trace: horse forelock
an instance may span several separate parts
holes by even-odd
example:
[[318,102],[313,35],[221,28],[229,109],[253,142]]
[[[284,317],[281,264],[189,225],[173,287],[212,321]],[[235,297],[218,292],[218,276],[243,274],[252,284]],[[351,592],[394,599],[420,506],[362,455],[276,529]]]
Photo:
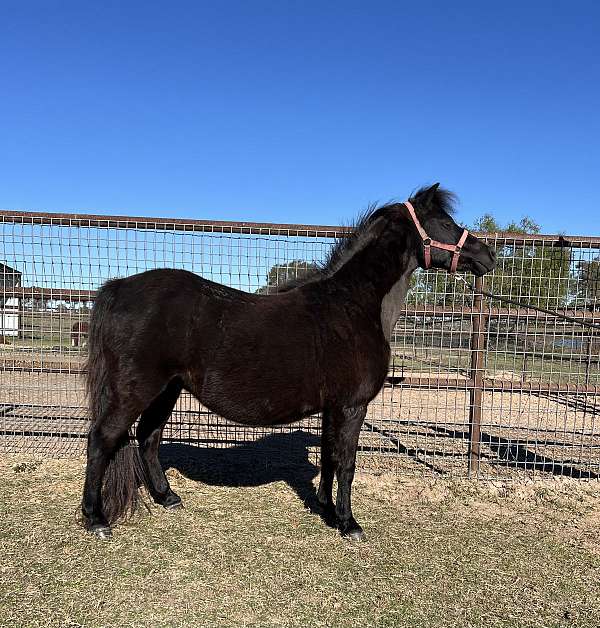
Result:
[[[438,187],[435,191],[430,199],[430,207],[437,210],[447,213],[449,215],[454,215],[456,211],[457,197],[454,193],[444,188]],[[429,190],[428,186],[424,186],[413,192],[409,198],[409,201],[418,206],[420,202]]]

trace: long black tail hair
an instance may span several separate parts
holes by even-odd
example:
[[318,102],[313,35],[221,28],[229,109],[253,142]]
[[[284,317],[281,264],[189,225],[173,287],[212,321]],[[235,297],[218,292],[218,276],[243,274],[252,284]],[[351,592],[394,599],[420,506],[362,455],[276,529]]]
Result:
[[[111,331],[114,327],[114,308],[122,279],[107,281],[98,292],[90,318],[88,342],[87,378],[86,385],[89,408],[90,432],[101,428],[101,423],[107,420],[110,409],[112,395],[110,385],[109,374],[117,356],[111,349]],[[127,519],[137,510],[140,504],[146,504],[139,492],[139,487],[148,486],[148,481],[138,447],[129,431],[119,439],[117,449],[112,452],[104,476],[102,490],[103,511],[110,525],[120,519]]]

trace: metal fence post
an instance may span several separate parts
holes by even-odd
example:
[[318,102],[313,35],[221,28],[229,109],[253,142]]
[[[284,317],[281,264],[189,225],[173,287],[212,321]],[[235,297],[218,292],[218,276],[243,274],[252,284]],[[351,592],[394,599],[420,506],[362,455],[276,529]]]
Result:
[[470,437],[469,444],[469,477],[477,476],[479,472],[480,458],[481,427],[483,381],[486,317],[483,312],[483,300],[480,293],[483,289],[483,277],[477,277],[475,281],[475,288],[478,294],[474,296],[473,308],[471,344],[471,363],[470,376],[471,382],[470,393],[469,430]]
[[594,329],[591,329],[588,337],[587,344],[587,354],[585,372],[585,384],[587,387],[590,383],[590,371],[592,359],[592,352],[594,336]]

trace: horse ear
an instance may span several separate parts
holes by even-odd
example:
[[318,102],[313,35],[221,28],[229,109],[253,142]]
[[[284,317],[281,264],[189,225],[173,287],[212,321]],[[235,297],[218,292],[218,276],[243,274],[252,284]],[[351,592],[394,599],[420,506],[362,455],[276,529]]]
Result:
[[427,201],[432,201],[440,185],[439,181],[438,183],[435,183],[429,188],[428,189],[425,194],[426,194]]
[[423,190],[417,194],[418,199],[425,205],[430,205],[433,200],[438,189],[440,185],[438,181],[428,188]]

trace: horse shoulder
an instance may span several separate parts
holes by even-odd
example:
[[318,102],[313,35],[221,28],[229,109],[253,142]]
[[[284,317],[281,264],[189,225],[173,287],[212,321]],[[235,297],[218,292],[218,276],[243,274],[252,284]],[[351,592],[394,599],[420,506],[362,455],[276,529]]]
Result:
[[374,398],[382,386],[388,371],[390,355],[390,347],[384,335],[378,315],[366,310],[358,304],[337,300],[324,309],[329,313],[324,322],[322,353],[322,364],[326,379],[329,400],[339,405],[351,406],[367,403]]

